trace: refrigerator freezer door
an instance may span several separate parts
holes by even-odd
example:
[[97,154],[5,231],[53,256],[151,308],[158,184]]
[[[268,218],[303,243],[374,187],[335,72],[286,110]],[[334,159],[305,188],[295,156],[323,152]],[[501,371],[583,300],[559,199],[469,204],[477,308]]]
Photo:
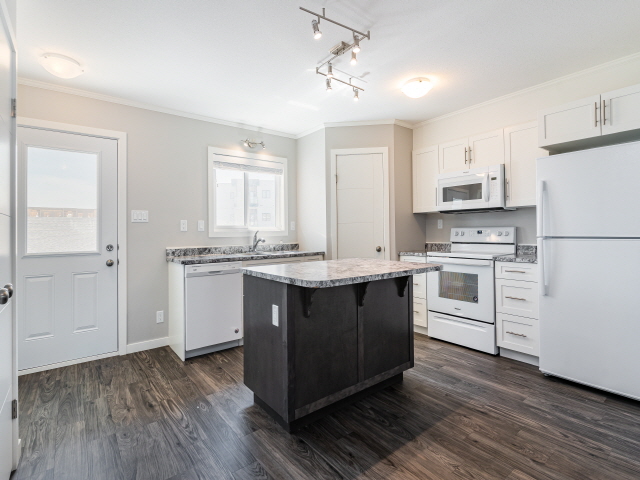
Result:
[[640,142],[599,148],[546,157],[537,159],[538,205],[537,214],[542,216],[538,221],[537,236],[558,237],[589,237],[640,238],[640,210],[637,206],[640,201]]
[[546,294],[540,297],[539,316],[540,320],[540,371],[640,400],[640,376],[637,369],[640,364],[640,319],[638,293],[640,286],[640,240],[568,239],[544,239],[543,250],[539,258]]

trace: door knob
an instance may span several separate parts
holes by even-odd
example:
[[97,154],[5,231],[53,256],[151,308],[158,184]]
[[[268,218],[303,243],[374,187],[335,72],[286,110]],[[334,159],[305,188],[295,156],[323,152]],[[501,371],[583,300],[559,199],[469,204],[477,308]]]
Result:
[[383,249],[379,246],[376,247],[376,252],[381,252],[382,250]]
[[107,260],[106,264],[109,268],[110,267],[114,265],[114,261],[112,259],[108,259],[110,260]]
[[106,250],[109,251],[113,251],[113,246],[112,244],[108,244],[106,247]]
[[10,296],[9,292],[6,288],[2,288],[1,290],[0,288],[0,305],[2,305],[6,304],[9,300]]
[[7,290],[9,294],[9,298],[11,298],[12,297],[14,292],[13,285],[9,283],[4,286],[4,290],[5,288]]

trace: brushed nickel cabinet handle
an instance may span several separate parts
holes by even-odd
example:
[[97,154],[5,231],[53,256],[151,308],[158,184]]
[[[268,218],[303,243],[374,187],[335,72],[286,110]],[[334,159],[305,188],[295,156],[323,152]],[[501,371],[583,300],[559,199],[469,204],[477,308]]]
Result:
[[467,147],[465,147],[465,164],[467,164]]
[[471,164],[472,160],[472,151],[471,147],[468,148],[469,156],[469,164]]
[[514,332],[508,331],[505,333],[509,334],[522,337],[527,337],[527,335],[523,334],[516,333]]
[[601,109],[602,125],[606,125],[606,100],[603,99],[601,103]]
[[597,127],[598,125],[598,103],[596,100],[595,105],[595,115],[594,113],[595,125],[593,126]]
[[524,271],[511,270],[505,270],[505,272],[512,273],[528,273]]

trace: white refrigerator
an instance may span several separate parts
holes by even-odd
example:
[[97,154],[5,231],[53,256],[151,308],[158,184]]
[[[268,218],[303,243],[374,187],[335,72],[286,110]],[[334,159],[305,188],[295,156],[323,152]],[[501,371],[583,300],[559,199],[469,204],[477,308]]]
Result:
[[542,372],[640,400],[640,142],[624,144],[550,156],[537,160],[537,179],[538,199],[537,206],[538,265],[540,274],[540,368]]

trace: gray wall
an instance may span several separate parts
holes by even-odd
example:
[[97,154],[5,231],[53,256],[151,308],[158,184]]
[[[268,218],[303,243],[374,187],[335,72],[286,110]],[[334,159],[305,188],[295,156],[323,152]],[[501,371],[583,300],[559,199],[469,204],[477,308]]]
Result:
[[[155,324],[155,311],[168,310],[167,293],[167,265],[165,261],[165,249],[169,247],[244,244],[249,243],[249,238],[209,238],[207,232],[197,232],[197,220],[204,220],[207,224],[207,146],[241,150],[241,140],[247,137],[257,141],[264,140],[267,148],[259,152],[288,158],[289,220],[296,219],[296,140],[167,114],[21,85],[18,92],[19,116],[126,132],[128,136],[128,209],[149,210],[149,223],[128,224],[128,344],[167,336],[167,323]],[[296,231],[290,232],[287,237],[273,237],[270,241],[297,242]],[[179,232],[180,219],[188,219],[189,232]]]

